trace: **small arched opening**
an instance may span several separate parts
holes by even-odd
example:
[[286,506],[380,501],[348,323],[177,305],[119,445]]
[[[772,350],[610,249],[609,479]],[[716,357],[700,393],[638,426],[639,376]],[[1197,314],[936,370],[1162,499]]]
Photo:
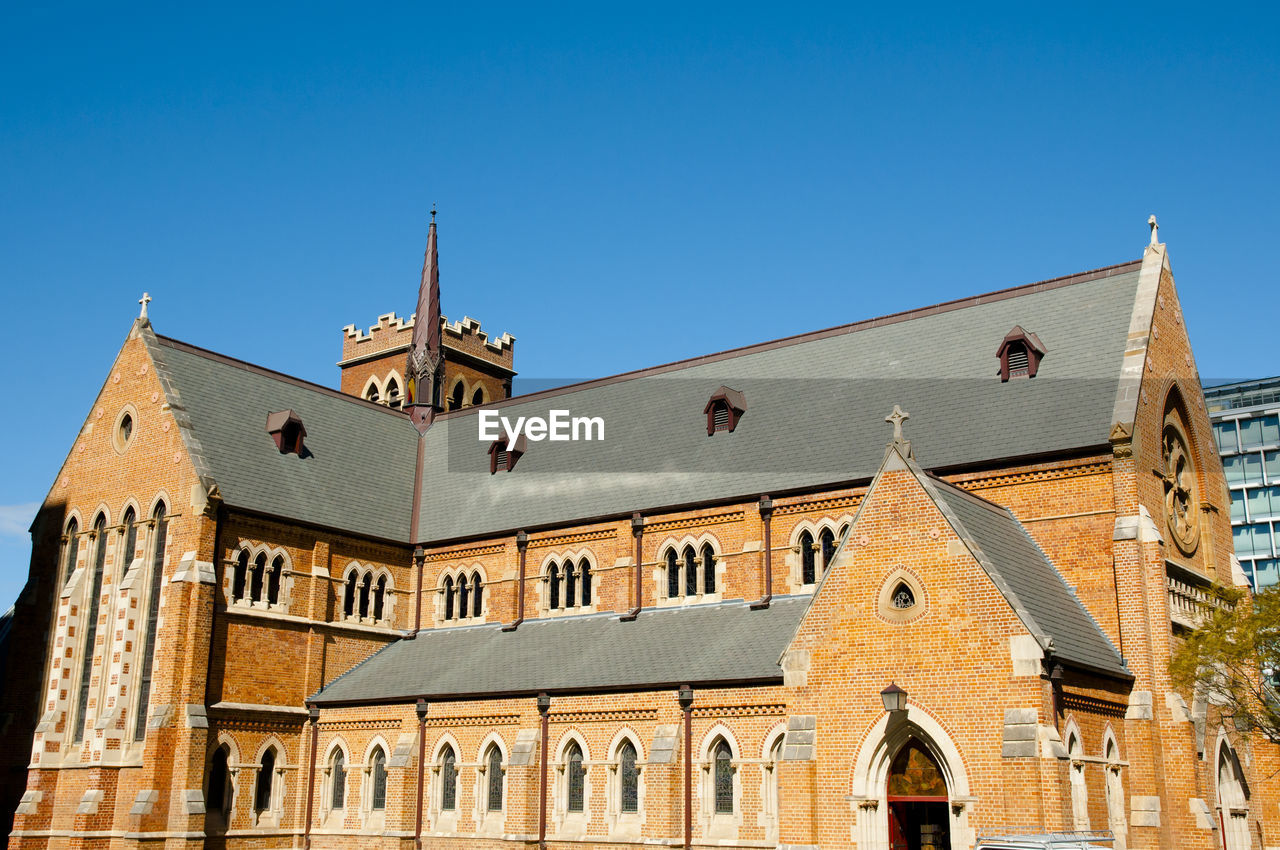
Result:
[[890,847],[903,850],[927,847],[950,847],[948,803],[948,792],[943,772],[926,747],[917,739],[913,737],[907,740],[894,757],[890,768],[886,793],[889,806]]

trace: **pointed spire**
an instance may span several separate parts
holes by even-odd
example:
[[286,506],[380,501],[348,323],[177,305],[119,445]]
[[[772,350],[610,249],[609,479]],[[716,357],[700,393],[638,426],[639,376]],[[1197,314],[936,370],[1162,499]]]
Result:
[[440,388],[442,384],[441,314],[436,221],[436,210],[433,204],[419,291],[416,314],[406,371],[407,383],[407,406],[420,427],[424,427],[439,407]]

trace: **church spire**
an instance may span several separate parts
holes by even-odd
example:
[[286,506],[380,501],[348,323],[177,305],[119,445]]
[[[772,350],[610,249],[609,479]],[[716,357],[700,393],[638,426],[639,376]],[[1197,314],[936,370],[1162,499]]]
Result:
[[443,378],[443,356],[441,342],[441,317],[436,225],[435,221],[436,211],[433,205],[421,279],[411,345],[406,366],[407,392],[407,409],[418,427],[424,430],[440,407],[439,401]]

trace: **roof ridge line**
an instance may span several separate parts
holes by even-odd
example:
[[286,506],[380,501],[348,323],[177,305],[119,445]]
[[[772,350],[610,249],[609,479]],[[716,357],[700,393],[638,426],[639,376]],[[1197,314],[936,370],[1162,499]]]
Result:
[[1141,266],[1143,261],[1139,259],[1086,271],[888,314],[858,321],[732,348],[574,383],[451,411],[437,413],[436,420],[462,417],[482,408],[490,409],[552,397],[572,392],[681,370],[704,364],[811,341],[839,336],[966,308],[1114,276]]
[[200,357],[281,381],[301,388],[318,391],[329,396],[349,401],[371,409],[376,409],[408,419],[404,412],[336,390],[330,387],[238,358],[227,355],[171,337],[159,334],[153,334],[161,345],[190,353]]

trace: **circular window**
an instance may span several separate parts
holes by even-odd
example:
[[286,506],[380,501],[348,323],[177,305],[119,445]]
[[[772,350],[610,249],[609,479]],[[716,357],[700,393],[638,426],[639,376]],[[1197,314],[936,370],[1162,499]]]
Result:
[[1162,450],[1166,523],[1177,547],[1186,555],[1194,554],[1197,548],[1200,530],[1197,513],[1199,500],[1197,478],[1187,440],[1178,417],[1173,410],[1166,416],[1162,436]]
[[128,449],[135,431],[137,419],[137,413],[129,404],[118,415],[112,435],[112,444],[116,451],[122,454]]

